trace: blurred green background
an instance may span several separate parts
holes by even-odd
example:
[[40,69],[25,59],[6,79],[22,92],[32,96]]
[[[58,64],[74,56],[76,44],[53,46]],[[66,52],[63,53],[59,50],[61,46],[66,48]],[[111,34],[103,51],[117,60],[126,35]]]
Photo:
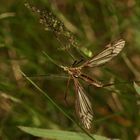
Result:
[[[103,49],[111,41],[122,38],[126,41],[126,45],[122,52],[115,58],[104,66],[92,69],[86,69],[83,71],[92,77],[106,83],[111,82],[115,82],[114,86],[106,88],[96,88],[91,86],[86,83],[81,81],[81,83],[90,97],[92,101],[94,113],[93,133],[112,138],[117,138],[125,140],[140,140],[140,97],[136,92],[132,84],[120,84],[120,82],[138,80],[140,79],[140,0],[87,0],[50,0],[31,1],[31,3],[44,9],[47,8],[51,10],[64,24],[68,30],[72,32],[75,38],[76,45],[73,45],[68,38],[64,38],[63,34],[57,38],[55,33],[50,30],[45,32],[44,27],[39,23],[38,17],[24,6],[24,1],[18,0],[1,0],[0,3],[0,140],[32,140],[38,139],[22,132],[16,127],[19,125],[55,129],[60,129],[70,131],[81,131],[78,127],[69,120],[58,110],[24,78],[19,71],[20,69],[28,76],[42,89],[65,111],[73,118],[77,120],[75,116],[74,101],[75,97],[74,86],[72,82],[70,83],[68,98],[67,96],[68,106],[65,102],[64,95],[66,88],[67,75],[58,67],[43,55],[42,51],[44,51],[55,61],[59,64],[64,65],[71,66],[74,61],[83,59],[85,61],[90,57]],[[63,49],[65,45],[67,49]]]

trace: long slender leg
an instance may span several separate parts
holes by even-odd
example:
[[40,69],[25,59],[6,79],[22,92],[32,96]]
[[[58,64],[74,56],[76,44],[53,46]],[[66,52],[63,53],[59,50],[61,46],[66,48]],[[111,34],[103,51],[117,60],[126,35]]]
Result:
[[[107,87],[115,85],[115,82],[108,83],[104,84],[99,81],[95,80],[84,74],[81,74],[79,77],[91,85],[93,85],[97,87]],[[126,84],[136,82],[136,83],[140,83],[140,81],[131,81],[127,82],[120,82],[117,84]]]
[[84,59],[80,59],[82,60],[77,61],[76,65],[80,64],[83,60],[84,62]]
[[103,84],[102,87],[106,87],[114,85],[115,83],[112,82],[112,83]]
[[78,60],[75,60],[72,65],[72,67],[76,65],[77,61]]
[[70,83],[71,77],[69,75],[69,79],[68,79],[66,88],[65,93],[64,99],[67,105],[68,105],[67,98],[68,92],[68,88]]
[[79,64],[84,60],[82,59],[78,61],[76,59],[72,65],[72,67],[73,67]]

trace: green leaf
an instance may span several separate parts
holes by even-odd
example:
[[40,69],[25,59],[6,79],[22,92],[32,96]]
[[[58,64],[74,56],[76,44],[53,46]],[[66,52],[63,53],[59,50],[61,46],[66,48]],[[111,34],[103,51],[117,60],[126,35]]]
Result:
[[135,81],[134,83],[134,87],[137,93],[140,95],[140,87]]
[[[91,138],[84,133],[67,131],[58,130],[44,129],[38,128],[28,127],[20,126],[17,128],[19,128],[23,131],[34,136],[45,138],[53,139],[58,140],[91,140]],[[94,136],[95,140],[108,140],[110,139],[102,136],[96,135],[91,134],[93,135],[91,136]]]

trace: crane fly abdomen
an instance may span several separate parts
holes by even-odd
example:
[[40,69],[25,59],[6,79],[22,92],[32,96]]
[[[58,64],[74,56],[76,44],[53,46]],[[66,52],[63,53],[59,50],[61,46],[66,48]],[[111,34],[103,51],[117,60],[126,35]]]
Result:
[[78,78],[81,74],[81,68],[79,67],[70,67],[60,66],[65,70],[63,71],[69,72],[67,73],[73,77]]
[[80,77],[82,79],[88,83],[97,87],[103,87],[103,84],[100,82],[96,80],[94,80],[88,76],[84,74],[81,74]]

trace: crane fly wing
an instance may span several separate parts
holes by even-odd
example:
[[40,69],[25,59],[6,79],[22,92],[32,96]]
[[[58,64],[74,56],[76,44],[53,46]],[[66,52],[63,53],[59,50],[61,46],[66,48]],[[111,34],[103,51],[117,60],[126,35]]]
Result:
[[118,55],[123,48],[125,44],[125,41],[122,39],[118,40],[117,42],[115,42],[112,44],[107,45],[107,48],[97,55],[92,57],[92,58],[84,63],[81,67],[85,67],[86,66],[91,67],[95,67],[103,64],[109,61],[114,57]]
[[76,96],[75,105],[76,113],[81,122],[86,129],[90,129],[91,128],[91,124],[93,119],[93,112],[91,103],[89,99],[85,93],[84,89],[83,88],[79,82],[75,77],[74,79],[74,83],[76,92]]

